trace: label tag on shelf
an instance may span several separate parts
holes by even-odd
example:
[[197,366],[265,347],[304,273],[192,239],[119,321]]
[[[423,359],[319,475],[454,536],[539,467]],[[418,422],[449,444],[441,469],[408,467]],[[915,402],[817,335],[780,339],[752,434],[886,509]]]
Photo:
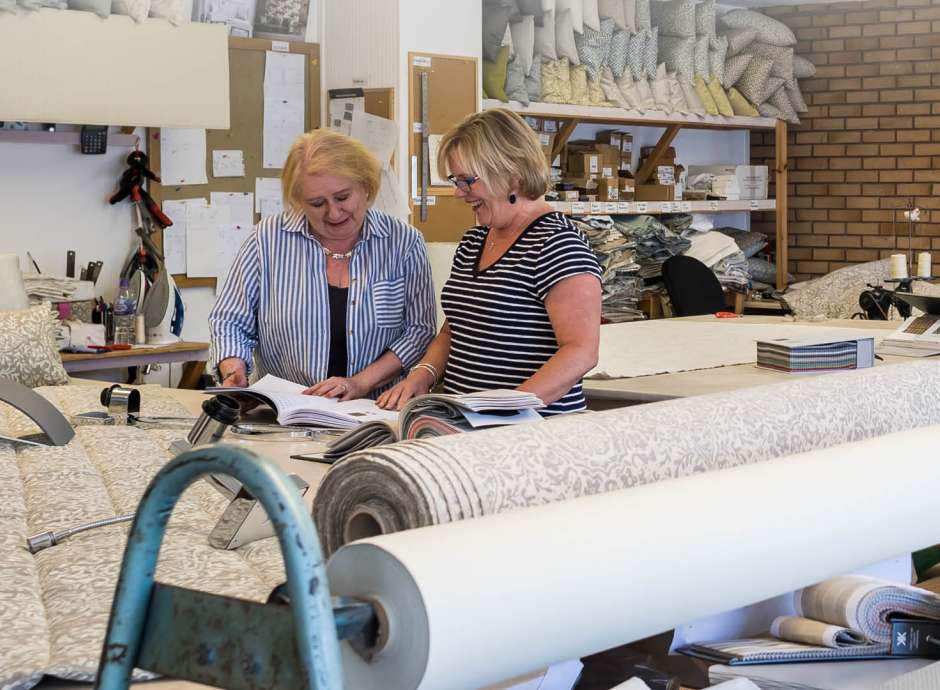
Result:
[[608,214],[613,214],[617,213],[618,204],[614,202],[605,202],[604,205],[604,212]]
[[573,202],[571,206],[571,214],[581,215],[586,214],[588,210],[588,205],[583,202]]
[[648,202],[638,202],[635,204],[636,208],[636,212],[642,214],[647,213],[648,209]]
[[618,202],[616,206],[617,206],[617,213],[625,214],[630,213],[630,203],[626,202]]
[[759,204],[758,200],[751,200],[750,203],[750,209],[753,210],[758,210],[759,208]]
[[431,67],[431,60],[432,60],[430,56],[413,56],[412,61],[412,66],[419,67]]
[[680,206],[680,210],[684,213],[688,213],[692,211],[692,206],[691,202],[682,202]]
[[271,40],[271,50],[275,52],[290,52],[290,45],[288,41]]
[[709,210],[712,211],[718,211],[719,209],[719,201],[717,200],[710,200],[709,203]]
[[423,127],[421,121],[416,121],[418,122],[413,122],[413,133],[421,133]]
[[662,213],[673,213],[673,204],[670,202],[662,202],[660,209]]
[[590,214],[601,214],[603,211],[603,205],[599,202],[591,202],[590,207]]

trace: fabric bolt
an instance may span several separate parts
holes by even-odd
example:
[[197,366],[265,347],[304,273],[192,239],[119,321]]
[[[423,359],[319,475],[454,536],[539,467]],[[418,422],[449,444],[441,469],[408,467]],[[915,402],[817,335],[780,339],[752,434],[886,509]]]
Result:
[[735,86],[742,95],[752,104],[756,107],[763,103],[770,94],[766,93],[767,83],[773,64],[773,60],[765,56],[759,55],[754,55],[740,78],[735,82]]
[[645,78],[645,48],[647,39],[646,32],[639,32],[631,36],[628,46],[628,57],[627,62],[634,79],[638,79]]
[[521,60],[521,69],[523,74],[528,73],[531,68],[535,53],[535,17],[530,15],[525,15],[518,19],[509,23],[509,27],[512,38],[514,52],[517,59]]
[[[501,3],[497,4],[486,3],[483,7],[483,59],[492,62],[497,60],[507,30],[510,17],[513,12],[512,6]],[[118,2],[127,0],[114,0]]]
[[537,59],[533,63],[531,70],[525,77],[524,82],[528,101],[540,101],[542,97],[541,77],[542,69],[542,65],[541,61]]
[[[552,419],[547,422],[395,444],[353,454],[331,467],[317,490],[312,513],[328,555],[344,544],[348,521],[368,513],[384,533],[498,513],[705,472],[752,463],[938,423],[940,414],[932,393],[940,382],[940,369],[932,363],[916,362],[795,380],[777,384]],[[748,419],[748,433],[741,432],[741,419]]]
[[736,252],[715,264],[712,268],[722,287],[739,292],[746,292],[751,286],[751,282],[747,260],[742,252]]
[[635,7],[635,14],[637,31],[643,31],[652,29],[651,12],[651,0],[636,0]]
[[740,251],[734,239],[715,231],[696,233],[690,238],[691,245],[684,255],[697,259],[710,269],[721,260]]
[[588,73],[587,68],[583,65],[573,65],[570,69],[571,90],[570,103],[578,105],[590,105],[590,98],[588,90]]
[[724,31],[721,35],[728,39],[728,55],[736,55],[742,51],[753,42],[757,35],[757,30],[750,28],[738,28]]
[[644,56],[645,76],[650,79],[655,79],[658,65],[658,27],[654,27],[648,34],[646,43],[644,47]]
[[736,89],[732,87],[728,89],[728,99],[733,111],[736,116],[759,117],[761,113]]
[[723,68],[722,85],[726,88],[730,88],[739,80],[744,73],[753,57],[751,54],[744,53],[737,55],[732,55],[726,61]]
[[710,38],[716,37],[716,4],[715,0],[702,0],[695,4],[695,34],[708,36]]
[[724,82],[724,68],[727,52],[727,39],[723,37],[710,39],[709,46],[709,65],[710,75],[717,78],[719,82]]
[[785,83],[786,92],[790,102],[794,109],[798,113],[804,113],[808,111],[808,107],[803,96],[796,79],[794,79]]
[[589,28],[595,31],[601,31],[599,11],[598,10],[598,0],[583,0],[582,13],[583,11],[583,23],[585,28]]
[[708,81],[706,85],[709,93],[712,97],[719,112],[722,116],[730,117],[734,115],[733,109],[723,88],[717,77],[713,76]]
[[563,11],[569,11],[570,15],[570,19],[573,31],[579,33],[583,32],[583,0],[555,0],[556,19]]
[[559,58],[567,58],[571,65],[575,65],[580,64],[575,37],[575,33],[572,14],[571,10],[567,10],[556,13],[555,19],[555,50]]
[[691,80],[694,75],[694,61],[695,37],[677,37],[664,34],[659,37],[658,47],[659,51],[659,59],[663,61],[668,69],[676,72],[680,78]]
[[490,62],[484,59],[482,68],[483,76],[483,90],[487,97],[499,100],[506,103],[509,100],[505,90],[510,50],[509,46],[504,45],[500,49],[495,62]]
[[59,385],[68,383],[68,376],[63,366],[57,349],[55,333],[55,320],[49,305],[43,303],[21,310],[0,310],[0,376],[28,387]]
[[701,77],[696,76],[693,83],[697,94],[704,106],[705,110],[708,115],[719,115],[719,108],[706,82]]
[[694,65],[694,75],[703,79],[707,79],[710,75],[710,71],[709,40],[707,36],[700,36],[696,38],[693,55]]
[[704,103],[701,99],[691,79],[689,80],[679,79],[679,84],[684,96],[688,110],[697,115],[704,116],[707,114]]
[[599,0],[598,5],[599,14],[601,18],[608,17],[614,20],[616,26],[620,29],[630,33],[635,33],[637,29],[635,15],[636,9],[635,0]]
[[566,57],[555,61],[543,63],[541,67],[542,93],[542,101],[552,103],[568,103],[571,99],[571,83],[569,62]]
[[602,318],[608,323],[617,323],[638,320],[645,318],[638,306],[642,282],[637,273],[640,267],[635,260],[634,243],[619,231],[611,217],[590,216],[581,221],[574,219],[572,221],[585,236],[601,267],[602,273]]
[[[451,347],[443,383],[445,393],[465,393],[496,388],[515,388],[535,373],[559,348],[544,303],[547,295],[560,281],[573,276],[585,274],[600,276],[598,264],[585,239],[564,214],[552,212],[535,219],[500,259],[486,267],[481,267],[481,254],[490,229],[478,226],[467,231],[456,251],[450,276],[441,292],[441,303],[451,329]],[[538,411],[545,416],[585,409],[585,402],[580,381],[561,398]],[[506,322],[506,314],[512,314],[512,324]]]
[[[308,386],[325,378],[329,342],[328,297],[325,269],[326,257],[319,242],[310,234],[304,214],[287,212],[264,218],[238,252],[234,264],[209,316],[213,369],[226,357],[240,357],[251,368],[254,359],[259,377],[269,373]],[[388,350],[394,353],[407,371],[423,354],[436,330],[434,293],[429,262],[421,233],[398,219],[370,209],[366,215],[360,240],[354,248],[349,267],[351,291],[347,341],[350,373],[360,371]],[[371,392],[375,396],[395,381]]]
[[610,67],[615,78],[620,78],[627,68],[628,53],[630,36],[625,30],[616,30],[611,38],[610,47],[607,58],[607,63]]
[[526,87],[526,74],[524,73],[522,63],[518,55],[508,63],[505,87],[505,94],[508,100],[512,100],[517,101],[525,105],[529,105],[529,94]]
[[793,60],[793,76],[798,79],[809,78],[813,77],[816,73],[816,68],[814,64],[804,57],[795,54]]
[[740,28],[750,28],[755,30],[759,41],[778,46],[791,46],[796,44],[796,38],[792,30],[785,24],[759,12],[745,9],[734,9],[719,16],[719,21],[725,26],[731,29]]
[[606,64],[614,31],[614,23],[612,19],[606,18],[601,22],[601,30],[596,30],[586,25],[583,33],[574,37],[580,62],[587,68],[588,76],[592,79],[596,78],[602,65]]
[[[534,52],[535,56],[543,61],[551,61],[557,59],[556,45],[556,35],[555,12],[544,12],[541,25],[536,25],[535,30],[535,41]],[[538,62],[537,58],[534,62]]]
[[652,25],[658,28],[664,34],[685,37],[692,37],[696,35],[696,10],[694,0],[655,0],[650,3]]

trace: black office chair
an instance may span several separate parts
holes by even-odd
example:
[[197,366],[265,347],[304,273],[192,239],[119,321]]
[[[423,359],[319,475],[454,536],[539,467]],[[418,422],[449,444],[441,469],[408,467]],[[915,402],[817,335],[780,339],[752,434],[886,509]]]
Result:
[[714,273],[702,262],[694,258],[682,255],[672,257],[665,261],[662,267],[663,278],[675,316],[691,316],[711,314],[727,309],[724,293],[720,283]]

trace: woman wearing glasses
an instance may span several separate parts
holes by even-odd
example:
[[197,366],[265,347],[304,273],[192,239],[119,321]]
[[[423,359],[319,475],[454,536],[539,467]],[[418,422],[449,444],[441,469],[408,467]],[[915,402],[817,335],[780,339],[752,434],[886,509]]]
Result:
[[209,318],[214,363],[225,386],[245,386],[253,360],[260,375],[271,374],[309,386],[306,393],[344,399],[373,396],[401,378],[401,372],[415,363],[433,338],[435,327],[434,293],[428,257],[421,234],[409,224],[370,208],[380,187],[380,163],[362,144],[346,136],[326,130],[316,130],[303,135],[292,145],[281,177],[286,212],[263,219],[240,250]]
[[456,251],[450,276],[442,291],[442,305],[446,318],[443,328],[406,379],[377,398],[379,406],[399,410],[410,397],[427,392],[443,374],[444,390],[453,394],[500,388],[512,388],[534,393],[547,404],[540,412],[547,415],[577,411],[586,408],[580,380],[597,362],[601,305],[600,268],[584,237],[563,214],[554,211],[543,199],[550,182],[548,166],[535,134],[518,115],[506,109],[497,109],[473,114],[449,132],[441,141],[437,166],[456,187],[456,195],[472,207],[478,224],[466,232]]

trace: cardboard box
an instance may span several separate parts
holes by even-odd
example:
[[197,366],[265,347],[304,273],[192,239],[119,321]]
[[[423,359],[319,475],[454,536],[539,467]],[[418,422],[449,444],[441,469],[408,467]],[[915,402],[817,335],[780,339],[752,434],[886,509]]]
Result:
[[618,178],[618,190],[619,200],[624,201],[632,201],[635,197],[635,181],[633,177],[622,177]]
[[566,172],[569,177],[583,177],[591,175],[599,175],[601,171],[601,156],[597,153],[576,153],[569,151],[567,158]]
[[[674,147],[670,146],[664,152],[660,159],[661,162],[674,162],[676,157],[676,152]],[[655,149],[654,145],[641,147],[641,158],[646,159],[651,155]]]
[[571,177],[563,177],[561,183],[572,186],[582,193],[591,190],[595,190],[597,187],[596,176],[585,175],[587,176]]
[[632,154],[633,146],[633,137],[632,133],[618,130],[604,130],[597,133],[596,138],[596,143],[608,144],[618,149],[621,154]]
[[551,155],[555,140],[556,135],[552,133],[538,133],[537,136],[539,140],[540,146],[550,165],[551,165]]
[[551,133],[557,133],[557,121],[550,119],[541,120],[541,131]]
[[530,127],[530,128],[536,132],[542,132],[542,119],[530,116],[524,116],[524,120]]
[[671,201],[675,200],[675,189],[674,185],[645,184],[643,185],[636,185],[635,190],[635,201]]
[[597,180],[597,194],[598,200],[603,202],[619,200],[619,194],[618,179],[611,177],[602,177]]
[[767,198],[768,190],[768,166],[730,165],[689,166],[688,173],[688,183],[697,190],[705,189],[711,196],[733,200],[758,200]]
[[578,201],[580,196],[580,192],[576,189],[574,190],[566,190],[559,192],[560,198],[563,201]]

